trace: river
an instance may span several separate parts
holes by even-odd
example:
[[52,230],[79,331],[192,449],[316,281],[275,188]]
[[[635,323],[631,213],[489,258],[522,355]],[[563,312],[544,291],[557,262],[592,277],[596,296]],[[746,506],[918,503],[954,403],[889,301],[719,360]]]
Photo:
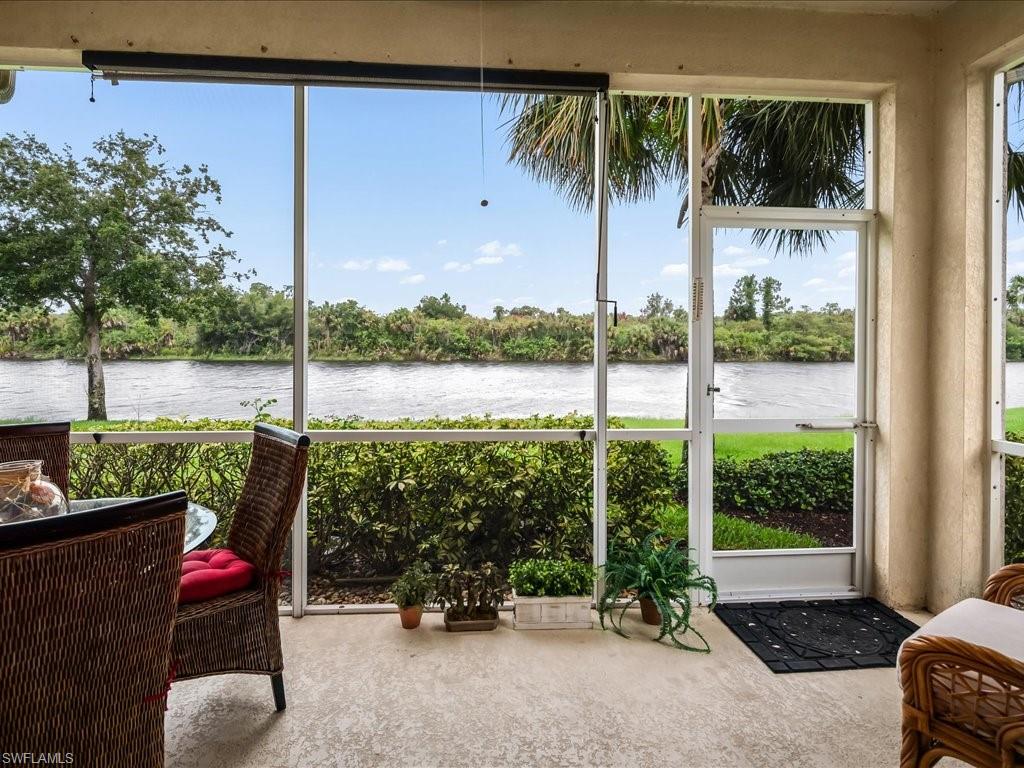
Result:
[[[592,412],[593,370],[589,364],[520,363],[311,363],[309,370],[309,412],[316,416],[360,416],[373,419],[491,414],[505,416]],[[169,361],[113,361],[105,364],[108,414],[111,419],[149,419],[160,415],[180,417],[249,417],[255,412],[241,401],[274,397],[279,400],[269,411],[280,416],[290,415],[292,383],[289,363]],[[726,363],[716,365],[716,415],[723,418],[749,417],[764,418],[843,417],[853,412],[854,366],[849,363]],[[0,419],[76,419],[85,417],[86,379],[84,364],[79,361],[0,361]],[[683,415],[687,368],[684,364],[613,363],[609,365],[609,412],[614,415],[680,419]],[[1024,405],[1024,363],[1007,364],[1008,405]]]

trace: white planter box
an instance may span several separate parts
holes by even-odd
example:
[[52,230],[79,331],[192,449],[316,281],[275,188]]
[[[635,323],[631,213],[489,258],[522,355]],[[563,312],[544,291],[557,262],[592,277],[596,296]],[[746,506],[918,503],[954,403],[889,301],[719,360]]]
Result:
[[519,629],[592,629],[591,606],[592,598],[588,596],[544,597],[522,597],[514,595],[514,628]]

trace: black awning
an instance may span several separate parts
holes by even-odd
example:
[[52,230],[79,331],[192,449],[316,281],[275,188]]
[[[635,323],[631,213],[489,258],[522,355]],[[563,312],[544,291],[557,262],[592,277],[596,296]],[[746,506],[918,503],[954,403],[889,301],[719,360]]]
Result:
[[604,73],[422,65],[316,60],[87,50],[82,53],[83,65],[108,80],[150,79],[188,81],[248,82],[269,84],[423,88],[466,90],[483,90],[500,92],[589,93],[608,90],[609,76]]

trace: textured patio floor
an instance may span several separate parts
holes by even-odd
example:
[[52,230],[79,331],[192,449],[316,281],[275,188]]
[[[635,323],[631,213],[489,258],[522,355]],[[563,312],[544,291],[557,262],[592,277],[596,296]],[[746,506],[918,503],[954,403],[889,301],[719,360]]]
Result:
[[[396,615],[309,616],[300,620],[282,619],[286,663],[287,711],[275,714],[269,678],[238,675],[175,683],[169,698],[167,750],[169,768],[253,766],[625,766],[894,766],[898,764],[899,694],[895,670],[880,669],[774,676],[713,616],[701,615],[699,626],[709,639],[714,652],[707,656],[681,652],[645,639],[649,630],[636,620],[630,641],[603,631],[516,632],[507,613],[497,632],[474,634],[445,634],[439,614],[427,614],[419,631],[402,631]],[[918,624],[927,617],[908,613]]]

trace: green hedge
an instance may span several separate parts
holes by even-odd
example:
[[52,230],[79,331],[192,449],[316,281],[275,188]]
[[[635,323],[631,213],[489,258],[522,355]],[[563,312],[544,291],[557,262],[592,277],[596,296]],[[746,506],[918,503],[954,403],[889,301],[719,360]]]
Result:
[[[821,512],[851,514],[853,509],[853,450],[804,450],[773,452],[747,460],[719,457],[714,460],[714,508],[718,511],[739,511],[763,515],[773,512]],[[676,471],[675,490],[677,499],[685,501],[687,497],[688,479],[687,463],[683,460]]]
[[[1024,459],[1007,456],[1005,460],[1005,518],[1004,549],[1006,562],[1024,562]],[[1016,442],[1024,442],[1024,433],[1007,433],[1007,439]]]
[[[590,559],[593,445],[582,441],[541,443],[315,443],[310,451],[308,534],[311,571],[351,576],[396,573],[417,559],[474,563],[490,560],[502,565],[526,557]],[[247,444],[181,444],[161,445],[87,445],[74,447],[71,484],[73,497],[148,495],[183,487],[193,500],[217,510],[219,523],[214,543],[223,540],[251,452]],[[637,539],[653,528],[656,510],[671,498],[671,470],[666,454],[653,442],[615,442],[609,450],[609,535],[619,539]],[[550,428],[586,429],[592,425],[589,418],[572,416],[519,419],[438,419],[425,421],[365,422],[342,420],[312,422],[311,428],[431,429]],[[165,419],[138,425],[121,425],[110,429],[184,430],[249,429],[251,423],[205,420],[186,422]]]

